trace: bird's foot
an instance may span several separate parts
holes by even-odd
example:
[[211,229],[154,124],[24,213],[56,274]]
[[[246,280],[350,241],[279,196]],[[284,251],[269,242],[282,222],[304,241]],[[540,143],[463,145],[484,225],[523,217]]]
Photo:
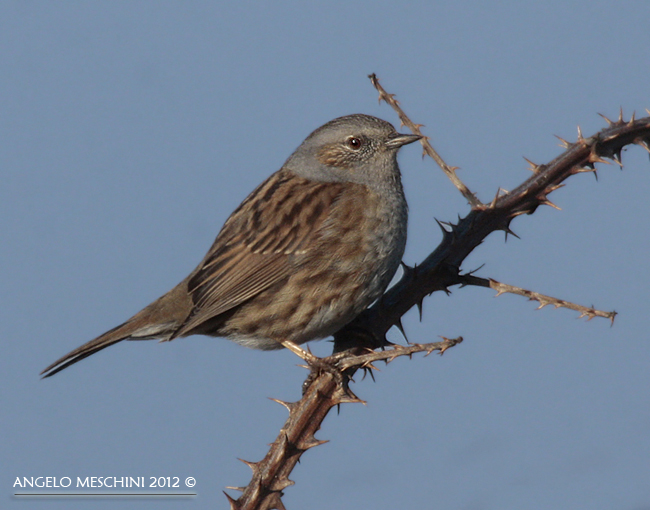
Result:
[[311,352],[302,348],[297,344],[291,341],[285,340],[279,342],[284,346],[302,359],[306,362],[311,366],[315,366],[321,358],[319,358],[311,353]]
[[344,355],[343,353],[337,353],[331,356],[325,358],[321,358],[302,348],[293,342],[289,341],[281,341],[282,345],[297,355],[306,362],[311,372],[303,384],[303,394],[313,381],[323,372],[331,374],[336,382],[350,398],[358,400],[348,387],[349,377],[338,367],[338,363]]

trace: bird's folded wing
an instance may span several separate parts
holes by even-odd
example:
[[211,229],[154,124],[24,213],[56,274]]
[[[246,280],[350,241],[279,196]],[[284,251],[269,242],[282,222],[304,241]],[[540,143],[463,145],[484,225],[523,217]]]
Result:
[[320,183],[300,178],[285,170],[281,170],[270,177],[255,190],[249,196],[229,218],[205,258],[189,280],[188,288],[195,306],[193,312],[173,336],[182,336],[209,320],[243,303],[278,282],[290,276],[295,269],[296,257],[307,254],[314,240],[344,187],[336,183]]

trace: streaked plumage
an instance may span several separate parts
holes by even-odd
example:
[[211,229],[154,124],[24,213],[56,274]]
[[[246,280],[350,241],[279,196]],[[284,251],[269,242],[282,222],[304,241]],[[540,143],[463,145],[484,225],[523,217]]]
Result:
[[399,135],[389,123],[366,115],[352,115],[333,120],[312,133],[279,170],[254,190],[230,216],[203,260],[185,280],[124,323],[62,357],[42,372],[47,377],[108,346],[123,340],[159,339],[165,341],[194,334],[224,336],[245,346],[266,350],[281,348],[281,340],[298,344],[331,335],[354,318],[383,293],[401,261],[406,239],[407,208],[396,160],[398,148],[420,138],[413,135]]

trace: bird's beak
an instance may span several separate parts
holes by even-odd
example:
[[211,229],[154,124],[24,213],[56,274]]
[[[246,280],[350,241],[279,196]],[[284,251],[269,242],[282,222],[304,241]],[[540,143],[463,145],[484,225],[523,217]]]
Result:
[[407,134],[398,134],[386,142],[386,146],[390,149],[397,149],[403,146],[417,141],[423,137],[421,135]]

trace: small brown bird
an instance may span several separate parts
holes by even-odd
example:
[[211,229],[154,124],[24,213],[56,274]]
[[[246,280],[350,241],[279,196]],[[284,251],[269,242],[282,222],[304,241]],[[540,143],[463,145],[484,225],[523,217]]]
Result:
[[301,351],[297,344],[329,336],[351,321],[383,293],[399,266],[406,243],[407,208],[396,158],[399,148],[420,139],[418,135],[399,134],[390,123],[371,116],[357,114],[334,119],[311,133],[279,170],[254,190],[229,217],[207,254],[195,270],[173,289],[118,326],[60,358],[41,373],[48,377],[105,348],[123,340],[157,339],[167,341],[195,334],[225,337],[247,347],[268,350],[286,347]]

